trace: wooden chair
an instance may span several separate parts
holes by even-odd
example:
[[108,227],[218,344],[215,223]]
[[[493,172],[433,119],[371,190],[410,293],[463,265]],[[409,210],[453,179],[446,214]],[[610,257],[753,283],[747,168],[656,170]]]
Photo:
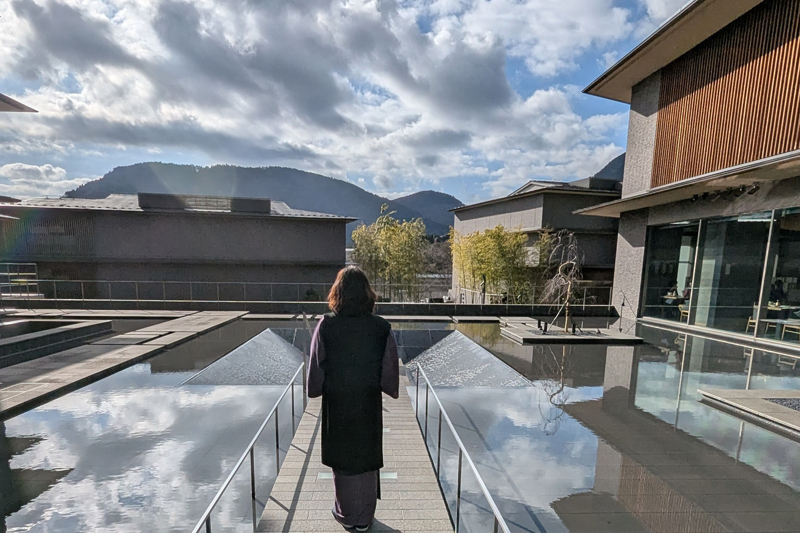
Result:
[[778,362],[779,365],[783,365],[791,367],[792,370],[796,369],[798,362],[798,358],[784,355],[779,355]]
[[800,341],[800,323],[784,323],[781,335],[781,340],[783,340],[787,332],[798,335],[798,341]]

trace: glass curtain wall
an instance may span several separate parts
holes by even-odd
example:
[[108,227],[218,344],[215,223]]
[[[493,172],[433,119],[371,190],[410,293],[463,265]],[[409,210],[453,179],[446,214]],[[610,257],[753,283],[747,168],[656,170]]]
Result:
[[772,243],[768,257],[767,272],[768,277],[765,292],[759,317],[758,331],[761,336],[795,343],[800,342],[800,290],[797,285],[800,274],[800,207],[776,211]]
[[691,292],[693,270],[698,233],[698,222],[673,224],[668,226],[649,228],[648,248],[646,264],[643,315],[677,321],[687,321],[689,313],[688,309]]
[[761,294],[766,249],[769,238],[772,211],[727,218],[711,219],[706,221],[698,257],[698,266],[694,283],[693,324],[734,332],[745,333],[753,331]]
[[[641,312],[642,316],[663,319],[791,343],[800,345],[800,207],[721,218],[713,218],[649,228]],[[781,355],[780,365],[800,371],[800,359]]]

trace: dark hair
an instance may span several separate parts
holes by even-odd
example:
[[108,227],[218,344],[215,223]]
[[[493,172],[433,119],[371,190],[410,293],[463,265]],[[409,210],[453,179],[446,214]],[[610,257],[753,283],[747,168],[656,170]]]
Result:
[[377,296],[371,287],[368,278],[361,269],[355,266],[349,266],[340,270],[334,283],[328,295],[328,304],[333,313],[344,315],[359,315],[372,313]]

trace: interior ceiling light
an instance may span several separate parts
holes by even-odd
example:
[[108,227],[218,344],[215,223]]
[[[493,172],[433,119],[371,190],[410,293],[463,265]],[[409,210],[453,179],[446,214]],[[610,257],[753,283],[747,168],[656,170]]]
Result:
[[760,191],[760,186],[758,183],[754,183],[748,192],[748,194],[752,195],[756,193],[759,189]]

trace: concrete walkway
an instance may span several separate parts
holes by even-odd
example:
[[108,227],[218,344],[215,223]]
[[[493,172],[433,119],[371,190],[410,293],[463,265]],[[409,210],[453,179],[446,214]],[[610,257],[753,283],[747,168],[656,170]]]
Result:
[[[432,532],[452,532],[453,528],[420,432],[406,389],[408,383],[401,368],[400,398],[396,401],[384,396],[384,467],[381,481],[382,499],[378,503],[376,518],[371,531]],[[310,400],[256,530],[263,532],[337,532],[345,530],[330,516],[334,502],[333,483],[329,468],[323,466],[320,461],[321,431],[319,417],[321,403],[319,399]]]
[[200,312],[126,334],[120,335],[0,369],[0,417],[7,419],[64,393],[83,386],[154,355],[160,351],[237,319],[244,312]]

